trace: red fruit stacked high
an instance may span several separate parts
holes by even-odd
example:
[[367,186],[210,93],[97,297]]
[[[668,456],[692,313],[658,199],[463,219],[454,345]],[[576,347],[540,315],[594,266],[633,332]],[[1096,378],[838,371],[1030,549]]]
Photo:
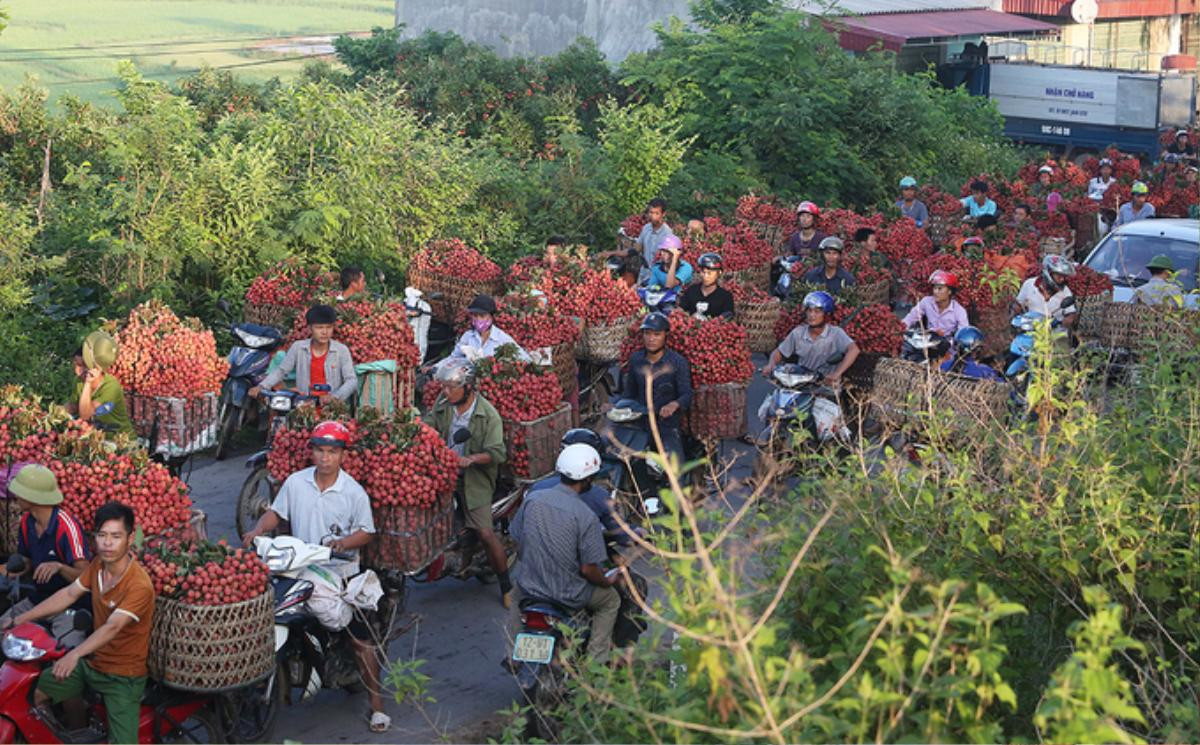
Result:
[[118,346],[118,357],[110,371],[121,383],[127,392],[148,396],[191,398],[218,392],[228,370],[228,362],[217,354],[214,335],[195,318],[180,319],[164,304],[155,299],[133,308],[124,324],[110,326]]
[[318,267],[303,266],[296,258],[290,258],[279,263],[253,280],[245,295],[246,302],[261,305],[275,305],[299,310],[308,308],[315,297],[334,293],[337,288],[337,276]]
[[171,539],[154,539],[148,542],[138,556],[150,577],[156,594],[192,605],[229,605],[257,598],[265,592],[270,580],[270,574],[266,566],[254,552],[240,548],[232,549],[223,542],[213,543],[207,541],[187,542]]
[[[394,359],[401,368],[413,367],[418,364],[420,355],[412,329],[408,322],[406,312],[402,303],[352,300],[336,304],[338,319],[335,324],[333,338],[349,347],[352,360],[357,364]],[[299,315],[296,320],[288,341],[307,338],[311,335],[304,317]]]

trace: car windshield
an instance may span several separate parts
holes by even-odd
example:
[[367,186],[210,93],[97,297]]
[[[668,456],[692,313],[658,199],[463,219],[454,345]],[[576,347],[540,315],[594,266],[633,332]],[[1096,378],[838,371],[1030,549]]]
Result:
[[1108,275],[1116,286],[1135,287],[1148,281],[1149,273],[1144,266],[1155,256],[1163,253],[1170,257],[1175,269],[1175,279],[1188,291],[1196,289],[1197,262],[1200,255],[1200,243],[1166,236],[1121,235],[1112,234],[1096,251],[1087,263],[1088,267],[1098,272]]

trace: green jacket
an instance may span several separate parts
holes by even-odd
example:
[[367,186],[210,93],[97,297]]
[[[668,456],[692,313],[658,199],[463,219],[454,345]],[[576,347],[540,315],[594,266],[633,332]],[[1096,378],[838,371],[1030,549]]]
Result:
[[[491,461],[487,466],[472,465],[463,472],[463,487],[467,510],[490,504],[495,489],[500,464],[506,460],[506,448],[501,417],[493,405],[477,393],[477,402],[468,427],[471,437],[464,449],[467,456],[483,453],[491,455]],[[437,431],[444,440],[448,440],[454,416],[454,408],[442,394],[430,410],[422,419]]]

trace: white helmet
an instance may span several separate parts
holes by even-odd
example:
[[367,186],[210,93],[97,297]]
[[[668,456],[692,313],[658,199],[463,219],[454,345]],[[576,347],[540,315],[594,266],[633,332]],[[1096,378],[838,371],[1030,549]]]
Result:
[[556,466],[557,474],[576,481],[581,481],[598,473],[601,467],[601,458],[596,449],[584,443],[576,443],[563,448],[557,459]]

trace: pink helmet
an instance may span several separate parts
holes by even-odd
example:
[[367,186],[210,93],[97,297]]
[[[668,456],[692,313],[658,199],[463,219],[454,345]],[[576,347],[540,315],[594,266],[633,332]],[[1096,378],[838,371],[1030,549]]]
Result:
[[667,250],[669,251],[682,250],[683,246],[682,240],[674,234],[670,234],[663,238],[659,245],[659,250]]

